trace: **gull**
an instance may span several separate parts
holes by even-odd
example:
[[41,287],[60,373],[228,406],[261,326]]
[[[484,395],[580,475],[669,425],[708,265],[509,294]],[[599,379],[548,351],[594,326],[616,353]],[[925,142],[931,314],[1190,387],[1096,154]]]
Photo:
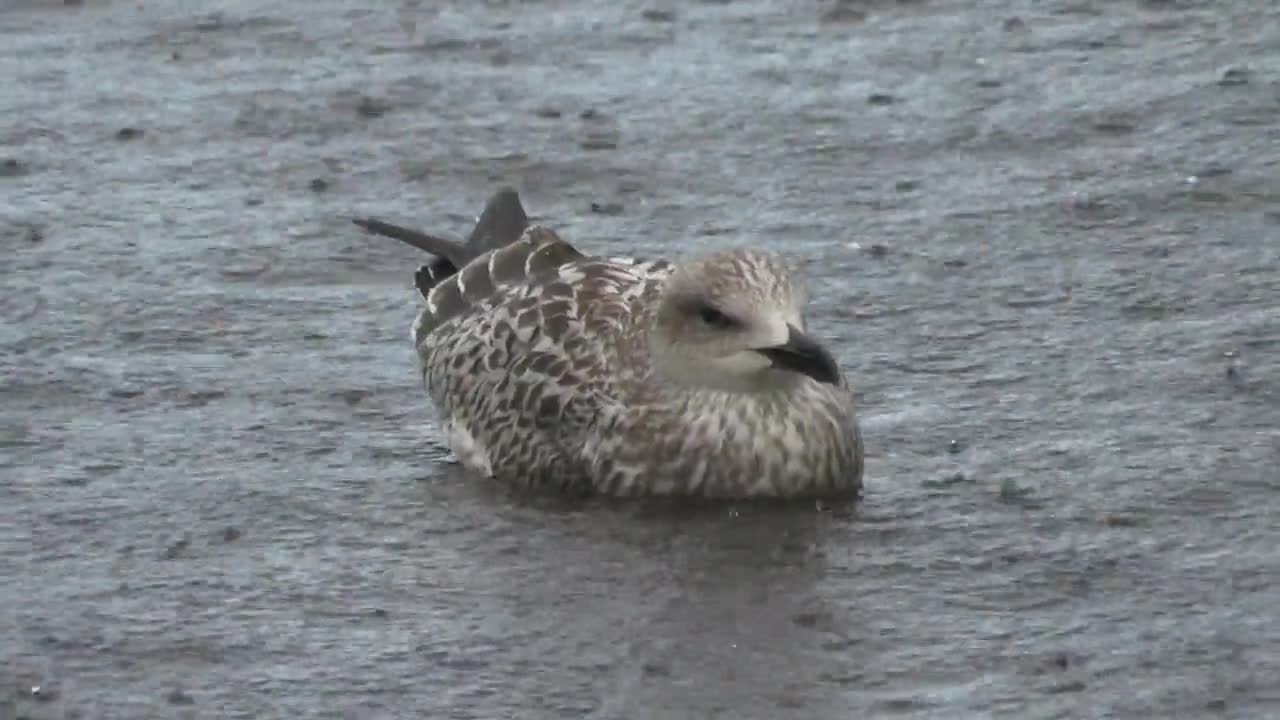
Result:
[[672,496],[728,499],[858,497],[862,492],[863,446],[852,389],[831,353],[805,329],[806,285],[779,254],[757,249],[728,249],[680,261],[587,255],[543,225],[530,223],[515,189],[504,187],[492,195],[466,242],[448,239],[365,217],[353,221],[370,232],[399,239],[435,256],[415,272],[415,285],[425,301],[410,332],[425,388],[445,427],[450,450],[468,471],[522,488],[610,496]]

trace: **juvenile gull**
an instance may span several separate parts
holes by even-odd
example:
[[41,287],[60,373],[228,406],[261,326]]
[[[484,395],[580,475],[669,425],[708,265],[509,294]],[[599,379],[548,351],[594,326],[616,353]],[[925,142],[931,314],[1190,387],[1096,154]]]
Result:
[[682,263],[585,255],[544,226],[530,225],[514,190],[504,188],[492,197],[467,243],[443,239],[367,218],[354,221],[372,232],[401,239],[439,258],[416,272],[415,283],[427,302],[411,329],[426,388],[447,429],[450,448],[464,465],[477,473],[521,486],[621,496],[657,495],[725,498],[857,496],[862,488],[863,450],[852,392],[831,354],[805,332],[805,289],[779,256],[759,250],[728,250]]

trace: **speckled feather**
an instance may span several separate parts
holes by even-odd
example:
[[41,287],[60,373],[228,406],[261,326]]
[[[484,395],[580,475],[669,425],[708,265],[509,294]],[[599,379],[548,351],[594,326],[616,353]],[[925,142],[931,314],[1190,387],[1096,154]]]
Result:
[[[475,258],[454,275],[419,285],[428,303],[414,324],[413,336],[427,390],[448,428],[451,447],[467,467],[503,481],[529,487],[624,496],[782,497],[851,495],[862,489],[862,443],[847,383],[824,385],[805,378],[786,393],[736,393],[676,386],[656,378],[646,339],[664,283],[676,268],[668,261],[585,256],[545,227],[531,226],[515,243]],[[747,261],[737,271],[753,271]]]

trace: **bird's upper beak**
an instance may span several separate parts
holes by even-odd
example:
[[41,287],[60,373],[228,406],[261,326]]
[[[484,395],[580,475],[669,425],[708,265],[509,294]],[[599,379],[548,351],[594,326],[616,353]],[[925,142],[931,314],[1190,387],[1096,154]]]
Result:
[[792,325],[788,324],[788,338],[784,344],[758,349],[757,351],[769,359],[775,368],[801,373],[821,383],[835,385],[839,383],[840,371],[834,358],[822,345]]

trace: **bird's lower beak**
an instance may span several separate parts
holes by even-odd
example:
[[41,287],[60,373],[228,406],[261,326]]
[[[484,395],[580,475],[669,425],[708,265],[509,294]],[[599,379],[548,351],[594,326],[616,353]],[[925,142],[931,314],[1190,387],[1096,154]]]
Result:
[[835,385],[839,383],[840,373],[838,365],[832,355],[819,343],[792,325],[788,325],[789,332],[787,342],[781,345],[756,350],[769,359],[775,368],[796,372],[807,376],[821,383]]

